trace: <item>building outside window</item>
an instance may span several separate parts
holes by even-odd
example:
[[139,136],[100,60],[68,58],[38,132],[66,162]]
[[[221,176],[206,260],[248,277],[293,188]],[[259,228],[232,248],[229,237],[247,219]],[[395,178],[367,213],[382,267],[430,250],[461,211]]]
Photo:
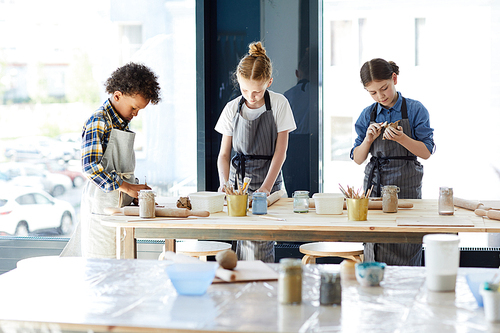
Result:
[[[74,209],[73,226],[78,222],[82,183],[80,160],[80,144],[82,127],[85,121],[108,97],[104,89],[104,82],[115,69],[129,62],[140,62],[148,66],[158,75],[162,93],[162,102],[157,105],[150,105],[131,122],[131,128],[136,134],[136,176],[143,184],[145,179],[160,197],[185,195],[196,191],[196,153],[195,0],[166,1],[108,0],[75,1],[57,0],[13,0],[0,2],[0,235],[15,235],[15,228],[2,228],[2,221],[15,216],[2,208],[7,200],[16,200],[2,189],[29,184],[32,189],[48,191],[50,198],[69,202]],[[68,236],[71,231],[56,225],[49,228],[36,221],[28,223],[29,236]],[[20,170],[25,163],[42,170],[42,177],[16,175],[11,170]],[[58,186],[59,191],[51,192],[54,186]],[[51,186],[45,183],[50,178]]]

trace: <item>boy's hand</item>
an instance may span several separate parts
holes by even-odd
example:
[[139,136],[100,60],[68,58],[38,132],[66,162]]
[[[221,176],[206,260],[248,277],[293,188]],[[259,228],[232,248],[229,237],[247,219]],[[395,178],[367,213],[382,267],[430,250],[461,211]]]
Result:
[[142,184],[131,184],[124,181],[121,185],[120,184],[119,190],[125,193],[134,198],[138,198],[139,192],[141,190],[151,190],[151,189],[148,185]]

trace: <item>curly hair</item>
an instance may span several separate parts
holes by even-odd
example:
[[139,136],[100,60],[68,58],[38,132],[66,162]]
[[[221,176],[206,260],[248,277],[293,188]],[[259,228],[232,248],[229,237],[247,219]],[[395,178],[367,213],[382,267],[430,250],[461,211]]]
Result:
[[161,99],[159,95],[160,91],[160,87],[158,81],[158,77],[145,65],[131,62],[115,70],[105,82],[106,92],[112,95],[116,90],[126,95],[134,95],[138,94],[155,105],[159,103]]

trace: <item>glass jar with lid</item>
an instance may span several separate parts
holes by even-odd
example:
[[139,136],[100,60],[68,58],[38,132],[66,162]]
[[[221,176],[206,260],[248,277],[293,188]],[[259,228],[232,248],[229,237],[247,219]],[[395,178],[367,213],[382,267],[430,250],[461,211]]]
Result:
[[293,204],[293,212],[296,213],[308,213],[309,209],[309,191],[305,191],[301,190],[302,191],[295,191],[293,194],[293,199],[294,197]]
[[439,198],[438,207],[439,215],[454,215],[453,189],[454,188],[446,187],[440,187],[439,192]]
[[397,194],[400,190],[398,186],[392,185],[387,185],[382,188],[382,208],[384,213],[397,213],[398,211],[398,194]]
[[301,303],[302,297],[302,263],[301,259],[289,258],[284,258],[279,260],[278,294],[278,299],[279,303],[284,304],[296,304]]

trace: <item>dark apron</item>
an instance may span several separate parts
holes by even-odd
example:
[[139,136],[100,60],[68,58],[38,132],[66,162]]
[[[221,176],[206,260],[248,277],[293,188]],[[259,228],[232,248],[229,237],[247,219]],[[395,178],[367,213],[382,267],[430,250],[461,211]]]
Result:
[[[245,100],[242,96],[238,105],[238,109],[233,121],[233,133],[232,144],[233,148],[236,153],[231,160],[230,174],[229,179],[234,180],[234,184],[239,181],[241,186],[245,176],[252,178],[249,187],[250,194],[259,189],[266,177],[274,154],[277,138],[277,127],[272,112],[269,93],[266,89],[264,97],[267,110],[254,120],[246,120],[241,114],[241,110]],[[274,241],[238,241],[236,247],[238,259],[243,260],[261,260],[265,262],[274,262]],[[271,190],[271,193],[281,189],[282,177],[280,172]]]
[[[372,144],[370,150],[372,157],[365,169],[364,188],[366,192],[373,184],[372,197],[381,197],[381,188],[386,185],[394,185],[399,186],[400,190],[398,197],[402,199],[421,199],[421,192],[423,172],[423,166],[417,161],[417,157],[397,142],[390,140],[383,140],[382,133]],[[397,265],[420,266],[422,258],[422,244],[371,243],[366,243],[364,251],[365,261],[375,261],[384,262],[390,265]],[[402,97],[402,104],[401,108],[402,118],[400,122],[404,132],[408,137],[413,137],[411,127],[408,118],[406,99]],[[371,118],[370,123],[376,122],[377,108],[377,104],[375,104],[371,112]]]

